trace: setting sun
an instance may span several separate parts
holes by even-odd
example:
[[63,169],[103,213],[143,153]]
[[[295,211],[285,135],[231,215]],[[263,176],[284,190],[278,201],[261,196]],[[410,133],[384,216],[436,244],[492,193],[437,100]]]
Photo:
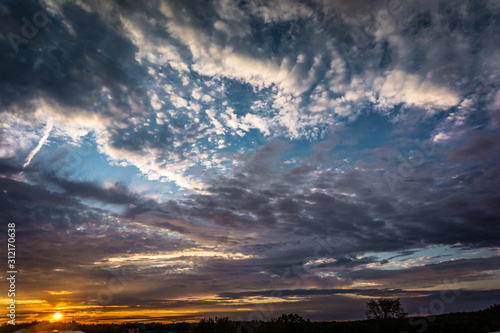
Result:
[[62,316],[60,313],[57,313],[53,315],[53,319],[54,317],[57,321],[58,320],[63,317]]

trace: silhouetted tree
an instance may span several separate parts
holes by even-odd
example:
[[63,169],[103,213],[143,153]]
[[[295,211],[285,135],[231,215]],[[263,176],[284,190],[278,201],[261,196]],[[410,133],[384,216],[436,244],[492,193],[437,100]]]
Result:
[[228,317],[215,317],[215,319],[211,318],[206,319],[206,318],[201,319],[198,323],[193,325],[191,332],[196,333],[227,333],[236,332],[237,326],[236,322],[230,321]]
[[302,317],[297,314],[283,314],[276,319],[272,319],[272,321],[274,321],[286,324],[300,324],[305,322],[305,321]]
[[277,318],[272,318],[269,324],[263,326],[269,326],[271,332],[282,333],[309,332],[310,320],[308,319],[304,319],[297,314],[283,314]]
[[377,300],[372,300],[366,304],[367,308],[365,313],[368,319],[380,319],[403,318],[408,315],[404,311],[399,299],[395,300],[381,298]]

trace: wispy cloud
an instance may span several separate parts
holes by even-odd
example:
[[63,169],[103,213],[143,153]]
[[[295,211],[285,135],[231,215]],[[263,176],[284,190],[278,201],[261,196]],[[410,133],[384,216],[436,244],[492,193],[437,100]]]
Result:
[[53,128],[53,123],[49,119],[49,121],[46,126],[44,133],[37,145],[30,153],[27,158],[25,164],[24,162],[23,168],[25,168],[30,164],[32,159],[40,150],[49,136]]

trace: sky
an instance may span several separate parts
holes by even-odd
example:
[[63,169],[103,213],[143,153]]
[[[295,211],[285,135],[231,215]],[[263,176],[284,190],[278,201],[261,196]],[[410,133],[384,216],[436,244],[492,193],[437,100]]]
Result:
[[[59,311],[64,319],[85,322],[160,321],[193,321],[205,317],[226,316],[235,320],[270,319],[284,313],[295,313],[312,320],[351,320],[364,318],[365,304],[373,298],[397,298],[410,315],[480,310],[500,301],[500,91],[500,1],[251,0],[241,1],[85,0],[3,0],[0,7],[0,221],[16,224],[17,321],[46,320]],[[7,304],[7,283],[3,283],[2,302]]]

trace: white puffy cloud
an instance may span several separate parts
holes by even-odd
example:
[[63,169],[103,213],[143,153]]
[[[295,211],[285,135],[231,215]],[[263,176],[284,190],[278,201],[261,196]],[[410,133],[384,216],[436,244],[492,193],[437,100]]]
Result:
[[433,141],[436,142],[446,141],[446,140],[450,139],[450,136],[448,134],[441,132],[440,132],[433,137]]
[[183,72],[188,71],[187,63],[183,60],[176,48],[167,40],[155,35],[153,32],[146,29],[145,22],[141,22],[140,18],[136,18],[136,20],[122,16],[121,20],[127,34],[130,39],[138,48],[136,59],[140,62],[145,59],[154,64],[163,65],[168,64],[178,71]]
[[376,89],[380,95],[376,103],[382,107],[391,107],[396,104],[401,103],[405,103],[410,106],[422,107],[431,110],[435,108],[448,108],[457,105],[460,101],[458,94],[445,87],[433,83],[430,77],[422,78],[420,75],[407,73],[401,70],[393,70],[383,77],[376,80],[374,84]]
[[297,1],[292,1],[280,0],[269,2],[263,2],[258,0],[249,2],[249,8],[253,14],[261,17],[267,23],[273,23],[293,20],[302,19],[311,19],[315,13],[308,5]]

